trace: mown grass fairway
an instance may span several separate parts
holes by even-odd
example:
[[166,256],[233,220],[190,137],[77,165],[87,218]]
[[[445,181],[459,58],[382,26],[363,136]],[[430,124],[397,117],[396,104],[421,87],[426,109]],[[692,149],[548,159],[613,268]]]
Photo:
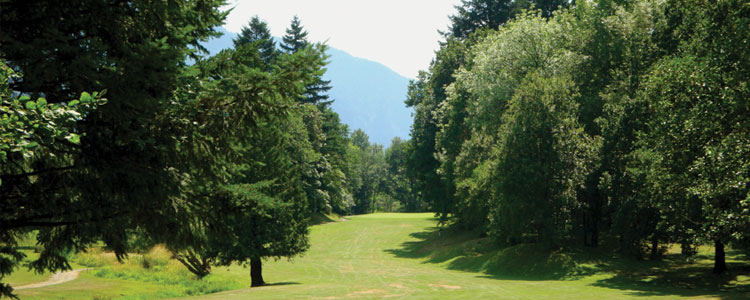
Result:
[[[303,256],[290,261],[269,261],[264,266],[264,278],[271,285],[259,288],[247,288],[182,299],[457,299],[635,299],[642,298],[665,299],[683,298],[692,299],[750,299],[750,279],[746,260],[737,253],[730,256],[730,274],[719,277],[710,274],[711,263],[708,249],[703,249],[693,263],[678,261],[675,254],[660,262],[637,261],[618,258],[578,256],[574,250],[548,255],[530,245],[495,251],[487,240],[449,232],[437,232],[432,214],[373,214],[353,217],[346,221],[311,227],[311,249]],[[131,280],[98,278],[87,272],[75,281],[39,289],[18,291],[22,299],[146,299],[168,295],[168,286]],[[211,279],[237,281],[249,287],[249,269],[236,266],[229,268],[216,268]]]

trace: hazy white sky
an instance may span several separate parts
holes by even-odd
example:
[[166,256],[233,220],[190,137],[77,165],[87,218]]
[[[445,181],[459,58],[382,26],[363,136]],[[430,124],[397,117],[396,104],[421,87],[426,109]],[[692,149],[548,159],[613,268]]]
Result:
[[446,30],[449,22],[448,16],[456,11],[453,6],[459,4],[461,0],[230,0],[231,6],[235,7],[227,18],[226,29],[231,32],[239,33],[253,15],[257,15],[268,23],[273,35],[281,37],[295,14],[299,17],[304,28],[309,32],[308,39],[313,42],[326,42],[329,46],[343,50],[354,56],[380,62],[402,75],[414,79],[419,71],[426,69],[439,46],[438,42],[441,38],[436,30]]

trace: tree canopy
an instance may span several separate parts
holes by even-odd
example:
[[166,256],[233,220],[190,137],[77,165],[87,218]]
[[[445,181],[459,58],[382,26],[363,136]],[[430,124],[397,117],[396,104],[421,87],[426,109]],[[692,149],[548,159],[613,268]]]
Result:
[[560,239],[580,236],[586,246],[599,246],[600,232],[616,238],[618,251],[642,257],[647,251],[657,259],[670,243],[680,243],[684,254],[695,254],[695,246],[709,242],[716,247],[715,273],[725,272],[724,245],[730,244],[746,248],[747,149],[747,123],[746,87],[739,78],[747,78],[746,33],[740,29],[747,21],[746,7],[738,1],[727,1],[713,7],[705,1],[642,1],[580,1],[463,1],[429,69],[411,83],[406,104],[416,109],[407,171],[414,180],[414,194],[423,199],[445,224],[454,224],[469,229],[480,228],[502,245],[530,242],[546,243],[554,248]]

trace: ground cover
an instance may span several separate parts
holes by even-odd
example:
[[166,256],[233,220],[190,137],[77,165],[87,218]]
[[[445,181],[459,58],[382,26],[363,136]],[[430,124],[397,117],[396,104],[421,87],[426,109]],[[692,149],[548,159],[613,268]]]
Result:
[[[498,250],[489,240],[470,233],[439,229],[431,214],[371,214],[311,227],[311,249],[303,256],[292,260],[268,261],[264,267],[264,276],[269,286],[250,289],[249,269],[238,266],[218,268],[203,282],[194,280],[161,249],[141,256],[132,256],[124,266],[108,260],[106,253],[91,253],[76,260],[95,267],[71,282],[38,289],[18,291],[22,299],[149,299],[169,297],[184,299],[430,299],[645,299],[750,299],[750,267],[745,256],[737,252],[729,252],[730,274],[718,276],[710,274],[712,259],[711,248],[701,248],[697,256],[688,260],[673,251],[659,261],[643,261],[610,255],[608,251],[593,252],[589,249],[571,247],[551,252],[541,250],[531,243]],[[200,294],[216,288],[227,289],[217,293],[188,297],[189,293]],[[144,271],[144,264],[149,265],[149,271]]]

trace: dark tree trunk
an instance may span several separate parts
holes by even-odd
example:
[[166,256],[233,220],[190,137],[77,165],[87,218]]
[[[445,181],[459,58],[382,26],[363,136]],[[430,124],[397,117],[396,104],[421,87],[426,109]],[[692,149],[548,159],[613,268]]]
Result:
[[594,208],[592,213],[591,234],[591,240],[590,247],[598,247],[599,241],[599,226],[598,226],[601,221],[601,199],[599,194],[597,192],[594,202]]
[[[601,221],[602,211],[602,199],[603,197],[596,187],[596,184],[592,180],[597,180],[601,176],[597,175],[595,176],[590,176],[587,180],[587,186],[590,186],[584,190],[581,196],[584,203],[587,204],[582,211],[583,217],[584,246],[593,247],[598,247],[599,241],[599,224]],[[600,172],[595,173],[600,175]]]
[[659,250],[659,241],[655,234],[653,238],[652,236],[651,256],[650,258],[653,260],[658,259],[660,255]]
[[589,226],[589,222],[587,213],[584,211],[582,214],[583,233],[584,241],[584,246],[590,246],[589,232],[590,232]]
[[262,262],[260,258],[255,258],[251,259],[251,268],[250,272],[251,278],[251,287],[256,287],[265,285],[265,283],[262,276]]
[[697,252],[696,248],[693,245],[688,242],[683,242],[681,245],[681,254],[685,256],[693,256],[698,253]]
[[713,273],[717,274],[721,274],[727,271],[727,269],[725,257],[724,245],[719,239],[715,240],[715,262],[714,266]]

